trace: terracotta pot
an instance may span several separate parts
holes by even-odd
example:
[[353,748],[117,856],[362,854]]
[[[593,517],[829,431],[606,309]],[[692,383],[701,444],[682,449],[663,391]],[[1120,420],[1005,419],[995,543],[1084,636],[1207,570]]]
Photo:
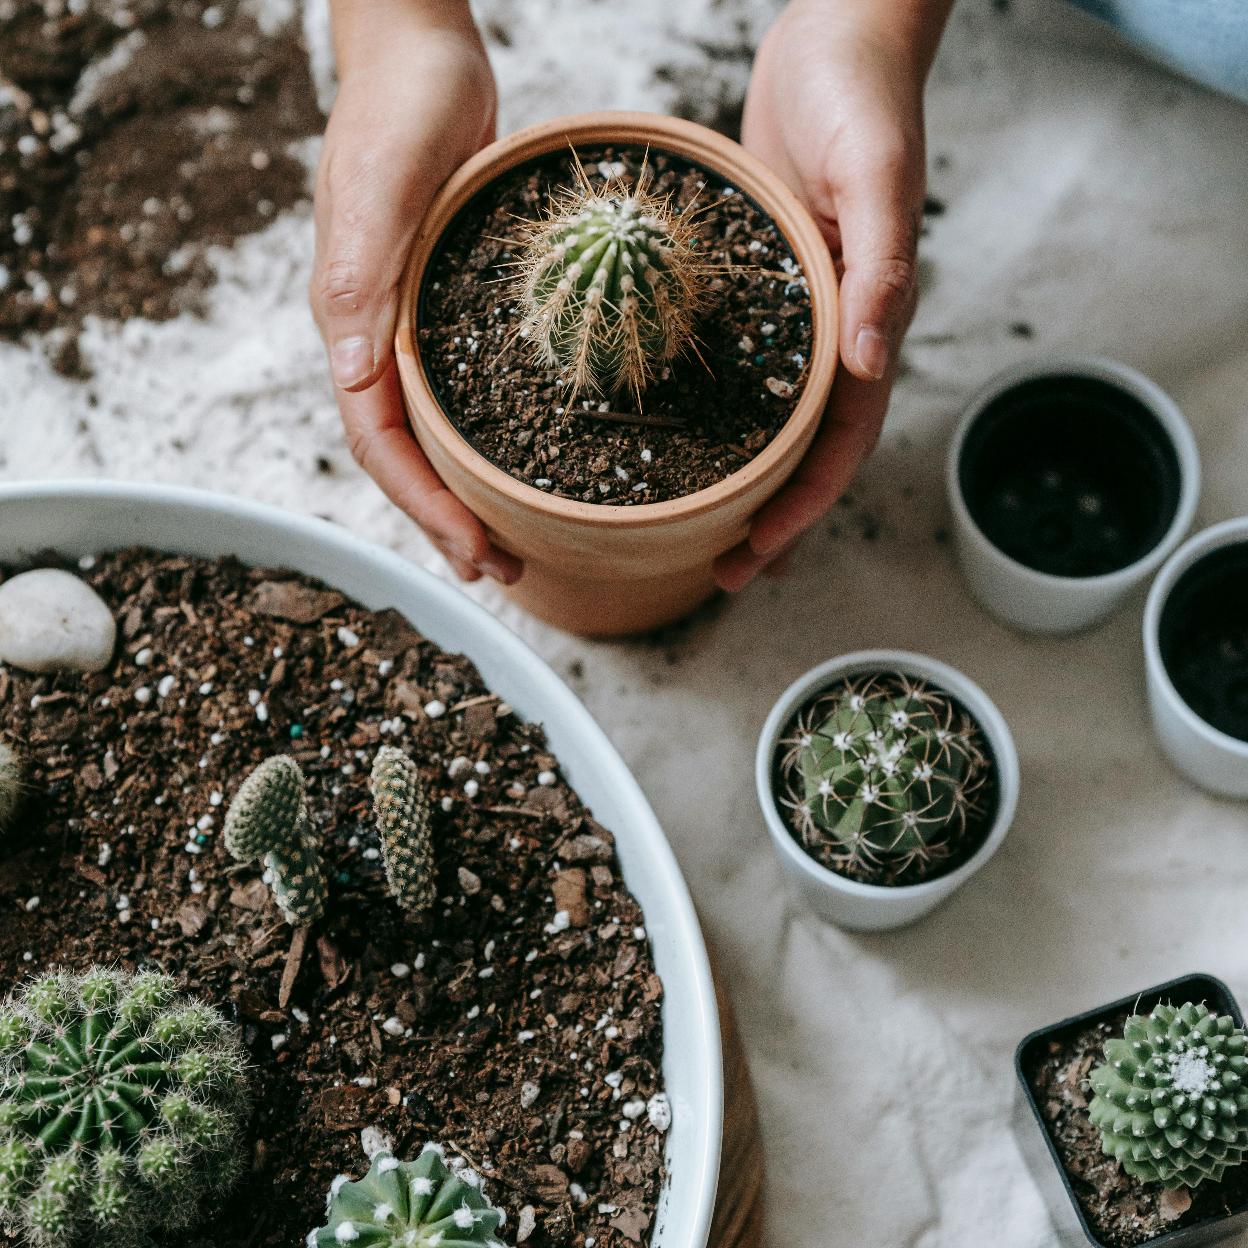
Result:
[[[712,561],[745,538],[749,519],[794,471],[817,431],[831,385],[837,358],[837,295],[835,274],[826,245],[814,220],[778,176],[732,141],[696,124],[655,114],[604,112],[562,118],[525,129],[494,143],[465,164],[440,190],[414,243],[402,285],[396,344],[400,379],[416,436],[443,481],[486,525],[497,544],[525,560],[526,572],[510,592],[514,600],[539,617],[577,634],[607,636],[645,631],[681,618],[713,593]],[[608,143],[651,147],[676,153],[718,174],[764,207],[784,234],[807,280],[812,304],[812,351],[804,386],[793,414],[770,444],[752,462],[714,486],[674,500],[637,506],[597,505],[555,497],[519,481],[478,453],[457,431],[431,390],[414,332],[420,286],[427,265],[444,230],[471,197],[515,165],[567,147]]]

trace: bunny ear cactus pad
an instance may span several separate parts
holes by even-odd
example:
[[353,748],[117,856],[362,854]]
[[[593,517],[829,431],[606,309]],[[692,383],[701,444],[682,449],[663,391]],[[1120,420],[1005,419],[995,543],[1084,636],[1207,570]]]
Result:
[[37,1248],[75,1248],[80,1244],[126,1248],[141,1243],[150,1231],[187,1225],[207,1197],[225,1191],[236,1177],[247,1104],[244,1054],[237,1029],[211,1007],[177,995],[174,981],[158,973],[130,974],[96,967],[82,975],[48,974],[30,981],[0,1008],[0,1227]]
[[236,860],[247,863],[261,861],[271,876],[272,892],[287,922],[294,926],[305,926],[317,920],[323,915],[326,892],[319,842],[312,829],[306,806],[306,785],[297,761],[287,756],[274,756],[259,764],[243,782],[228,811],[224,830],[226,847]]
[[414,1162],[401,1162],[383,1151],[374,1158],[367,1176],[354,1183],[341,1176],[333,1182],[327,1205],[327,1225],[308,1234],[306,1248],[339,1248],[351,1244],[364,1248],[501,1248],[493,1234],[505,1221],[502,1211],[492,1206],[481,1191],[477,1175],[465,1169],[457,1173],[448,1166],[440,1146],[429,1143]]
[[1158,1005],[1146,1016],[1133,1016],[1125,1022],[1123,1036],[1105,1042],[1105,1063],[1093,1070],[1089,1079],[1094,1094],[1088,1109],[1090,1121],[1101,1130],[1104,1153],[1118,1160],[1128,1174],[1144,1181],[1192,1187],[1206,1181],[1219,1182],[1228,1168],[1241,1164],[1248,1155],[1248,1037],[1230,1016],[1212,1014],[1206,1005],[1189,1003],[1180,1006]]
[[594,188],[581,169],[580,185],[556,198],[545,218],[531,225],[522,239],[516,292],[523,317],[519,333],[534,345],[541,363],[561,370],[571,386],[569,400],[581,391],[609,395],[626,388],[638,398],[660,369],[692,346],[694,321],[707,300],[706,265],[700,260],[688,209],[677,213],[667,198],[650,192],[648,171],[643,169],[634,188],[615,181]]
[[385,870],[390,891],[405,911],[415,915],[427,911],[436,898],[435,866],[429,820],[429,805],[416,764],[403,751],[384,745],[376,755],[370,781]]
[[981,814],[990,765],[977,724],[948,695],[922,682],[899,675],[848,681],[820,697],[801,716],[780,765],[790,794],[786,803],[794,812],[806,848],[826,847],[833,862],[855,861],[868,875],[883,867],[928,869],[951,856],[959,846],[974,817]]

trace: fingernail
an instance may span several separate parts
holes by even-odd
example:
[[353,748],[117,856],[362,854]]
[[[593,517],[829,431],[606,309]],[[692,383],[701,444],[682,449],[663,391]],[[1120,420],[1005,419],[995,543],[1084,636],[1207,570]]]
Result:
[[337,385],[344,388],[357,384],[370,374],[374,365],[373,345],[369,339],[359,336],[337,340],[331,347],[330,362],[333,379]]
[[874,326],[864,326],[859,330],[855,343],[855,353],[859,366],[869,378],[877,380],[884,376],[889,364],[889,346],[886,337]]

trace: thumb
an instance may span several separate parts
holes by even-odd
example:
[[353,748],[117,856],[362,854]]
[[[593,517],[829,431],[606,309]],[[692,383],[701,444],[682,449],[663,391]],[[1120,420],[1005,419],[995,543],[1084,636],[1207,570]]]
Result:
[[842,311],[840,352],[848,370],[863,381],[874,381],[885,377],[894,361],[914,311],[917,295],[917,246],[924,190],[924,164],[922,156],[903,153],[883,159],[839,179],[834,189],[844,271],[841,287]]
[[317,253],[311,292],[313,312],[326,343],[332,377],[338,387],[352,392],[370,387],[380,377],[390,359],[397,306],[397,289],[414,231],[428,205],[429,191],[418,176],[402,173],[373,150],[336,163],[333,152],[327,152],[317,204]]

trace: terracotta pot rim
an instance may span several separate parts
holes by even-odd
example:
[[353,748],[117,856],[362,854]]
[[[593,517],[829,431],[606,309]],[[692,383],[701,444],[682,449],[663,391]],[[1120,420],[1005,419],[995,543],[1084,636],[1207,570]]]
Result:
[[[604,110],[555,118],[504,136],[472,157],[441,187],[416,237],[401,282],[396,354],[407,392],[420,407],[421,420],[463,465],[492,489],[521,506],[549,516],[604,527],[647,527],[706,513],[747,492],[786,455],[811,423],[819,424],[837,362],[837,280],[826,242],[810,213],[777,174],[735,142],[699,124],[661,114]],[[560,498],[517,479],[478,452],[448,418],[427,377],[414,329],[420,282],[442,232],[469,199],[498,176],[522,162],[565,146],[604,143],[651,144],[695,161],[750,195],[769,213],[793,251],[807,283],[811,303],[812,347],[801,395],[787,421],[758,456],[714,485],[674,499],[638,505],[598,504]]]

